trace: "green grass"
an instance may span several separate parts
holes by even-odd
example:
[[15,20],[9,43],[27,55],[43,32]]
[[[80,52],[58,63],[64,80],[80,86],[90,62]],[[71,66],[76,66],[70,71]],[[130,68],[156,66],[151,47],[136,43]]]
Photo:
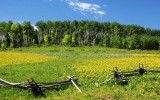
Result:
[[53,90],[47,90],[44,92],[47,98],[39,97],[35,97],[26,90],[15,89],[10,87],[0,87],[0,100],[27,100],[31,99],[50,100],[96,100],[119,99],[126,99],[133,100],[137,99],[144,100],[160,100],[160,74],[149,74],[142,76],[138,77],[134,77],[130,80],[128,85],[124,86],[118,85],[114,83],[109,83],[99,87],[95,87],[95,83],[99,83],[104,81],[107,77],[108,72],[101,73],[97,73],[96,77],[85,77],[85,74],[76,72],[75,70],[76,64],[80,64],[84,61],[94,59],[116,57],[128,57],[131,53],[144,54],[160,54],[160,51],[150,51],[132,50],[116,49],[112,48],[96,47],[74,47],[54,46],[48,47],[31,47],[12,49],[10,48],[4,52],[19,52],[39,54],[50,56],[56,56],[59,58],[53,61],[37,63],[31,63],[14,65],[0,66],[0,78],[4,79],[11,82],[21,82],[26,81],[32,77],[35,81],[40,82],[46,82],[66,80],[68,75],[75,75],[75,77],[79,79],[80,88],[83,93],[78,93],[75,87],[71,85],[65,89],[59,91]]

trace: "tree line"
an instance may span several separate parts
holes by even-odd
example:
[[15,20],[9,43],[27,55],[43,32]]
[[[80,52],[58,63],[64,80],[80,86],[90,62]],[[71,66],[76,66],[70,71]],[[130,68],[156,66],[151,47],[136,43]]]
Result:
[[101,22],[84,20],[80,21],[75,20],[73,21],[52,21],[48,20],[50,21],[39,21],[34,25],[38,28],[36,28],[32,25],[30,21],[25,21],[22,23],[13,23],[12,21],[4,22],[0,22],[0,47],[2,48],[6,48],[10,47],[14,48],[21,47],[35,46],[50,45],[58,45],[77,46],[101,46],[119,48],[128,49],[132,49],[153,50],[159,50],[160,48],[160,30],[153,30],[149,28],[145,28],[140,26],[134,25],[123,25],[116,22]]

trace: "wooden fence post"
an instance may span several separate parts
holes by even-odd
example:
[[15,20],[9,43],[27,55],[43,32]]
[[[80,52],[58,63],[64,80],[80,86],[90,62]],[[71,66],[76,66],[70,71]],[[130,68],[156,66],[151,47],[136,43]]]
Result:
[[71,76],[68,76],[68,77],[76,88],[77,88],[78,92],[82,93],[82,92],[77,85],[76,85]]

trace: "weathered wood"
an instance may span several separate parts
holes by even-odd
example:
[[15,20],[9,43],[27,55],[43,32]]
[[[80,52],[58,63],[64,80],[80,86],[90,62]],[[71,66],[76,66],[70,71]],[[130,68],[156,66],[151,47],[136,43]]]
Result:
[[45,96],[43,92],[41,87],[39,87],[39,86],[31,77],[31,81],[28,80],[29,86],[28,87],[31,92],[35,95],[37,96],[41,96],[45,97]]
[[[53,89],[62,88],[60,87],[64,86],[68,84],[72,84],[71,80],[69,79],[67,80],[66,80],[58,82],[47,82],[49,83],[45,82],[36,82],[36,83],[40,88],[45,89]],[[26,89],[26,90],[30,88],[30,83],[29,82],[31,81],[27,82],[15,83],[9,82],[0,78],[0,86],[4,85],[2,86],[6,85],[10,86],[14,88]],[[77,80],[79,79],[72,79],[73,81],[77,83]]]
[[127,73],[122,75],[125,77],[137,76],[139,74],[137,73]]
[[[122,72],[118,71],[118,68],[117,70],[118,72],[125,76],[130,76],[143,75],[145,73],[149,73],[147,72],[154,73],[160,73],[160,70],[149,70],[144,68],[143,63],[142,65],[139,63],[138,67],[139,68],[131,71],[120,71]],[[141,66],[142,66],[142,67],[141,68]]]
[[0,78],[0,83],[3,85],[8,85],[14,87],[14,88],[27,89],[27,86],[23,85],[25,86],[22,85],[26,83],[27,82],[17,83],[12,83],[4,80]]
[[[73,83],[69,80],[71,79],[67,80],[66,80],[58,82],[46,82],[48,83],[44,82],[40,82],[37,84],[48,85],[53,85],[62,84],[66,84],[66,83],[70,84]],[[76,82],[77,82],[78,79],[72,79]]]
[[105,82],[99,83],[101,84],[95,83],[95,84],[97,87],[102,85],[111,81],[114,81],[121,84],[121,85],[125,85],[129,83],[128,82],[129,78],[128,77],[136,76],[140,76],[144,74],[145,73],[149,72],[150,73],[160,73],[160,70],[148,70],[143,67],[143,63],[141,68],[141,64],[139,62],[138,69],[133,70],[129,71],[119,71],[117,67],[113,67],[112,74],[108,75],[111,77],[109,79],[104,81]]
[[0,78],[0,82],[1,84],[12,85],[21,85],[25,83],[26,82],[18,83],[12,83],[4,80]]
[[73,80],[71,76],[68,76],[68,77],[75,87],[77,88],[78,92],[82,93],[82,91],[80,89]]
[[146,70],[146,72],[151,72],[156,73],[160,73],[160,70]]
[[0,83],[0,86],[4,86],[4,85]]

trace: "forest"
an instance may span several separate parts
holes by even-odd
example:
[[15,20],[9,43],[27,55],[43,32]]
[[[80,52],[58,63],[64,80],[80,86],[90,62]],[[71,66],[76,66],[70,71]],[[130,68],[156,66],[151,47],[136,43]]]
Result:
[[77,46],[101,46],[114,48],[127,49],[131,49],[152,50],[159,50],[160,48],[160,30],[154,30],[149,28],[145,28],[141,26],[135,25],[124,25],[117,22],[101,22],[84,20],[78,21],[77,20],[71,21],[65,20],[67,21],[53,21],[47,20],[49,21],[40,21],[36,22],[35,26],[30,23],[32,22],[28,21],[24,21],[23,23],[13,23],[12,21],[4,22],[0,22],[0,48],[16,48],[20,47],[39,46],[61,45],[62,45],[74,47]]

